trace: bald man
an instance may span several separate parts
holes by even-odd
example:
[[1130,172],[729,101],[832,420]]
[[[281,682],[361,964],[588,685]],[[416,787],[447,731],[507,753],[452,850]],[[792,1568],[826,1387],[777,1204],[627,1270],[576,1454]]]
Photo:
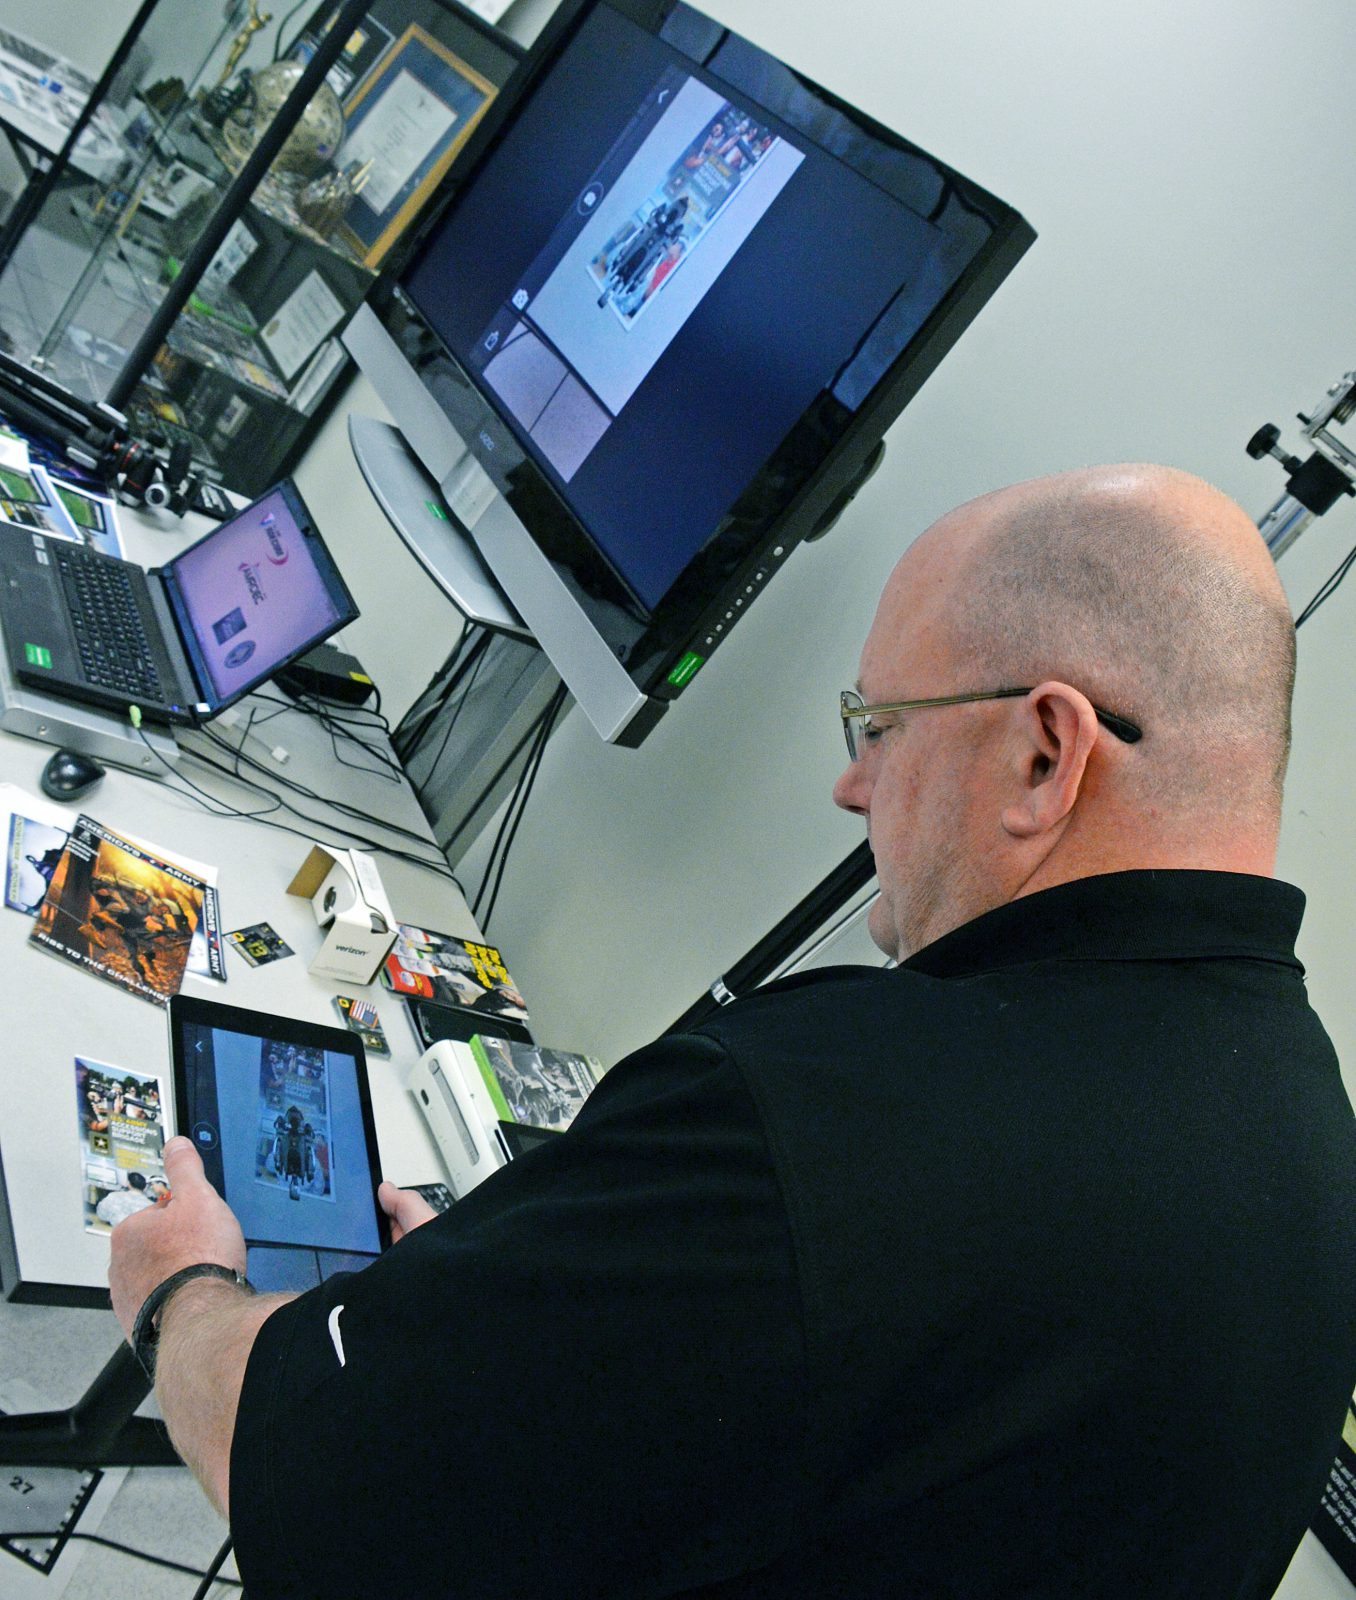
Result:
[[[963,506],[917,540],[891,575],[841,712],[851,757],[834,799],[866,820],[879,874],[870,930],[897,968],[833,968],[770,985],[685,1036],[667,1036],[613,1069],[565,1136],[513,1163],[435,1220],[415,1195],[382,1187],[397,1243],[377,1264],[299,1297],[254,1297],[221,1278],[194,1278],[163,1303],[157,1390],[173,1440],[230,1519],[250,1600],[283,1595],[405,1596],[1004,1597],[1267,1600],[1318,1505],[1356,1376],[1356,1128],[1330,1044],[1307,1003],[1294,945],[1304,898],[1271,877],[1288,740],[1294,630],[1270,560],[1243,512],[1203,482],[1166,470],[1130,465],[1024,484]],[[164,1150],[174,1198],[114,1230],[111,1288],[124,1328],[163,1279],[198,1262],[244,1267],[244,1240],[186,1140]]]

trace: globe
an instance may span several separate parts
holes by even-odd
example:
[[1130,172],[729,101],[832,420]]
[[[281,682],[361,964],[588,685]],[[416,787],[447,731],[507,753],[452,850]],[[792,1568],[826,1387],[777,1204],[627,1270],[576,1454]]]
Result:
[[[345,125],[341,102],[328,84],[322,81],[275,159],[275,167],[307,177],[318,172],[334,158],[344,137]],[[229,115],[221,132],[229,151],[240,163],[247,159],[306,70],[303,63],[288,60],[274,63],[251,76],[252,103]]]

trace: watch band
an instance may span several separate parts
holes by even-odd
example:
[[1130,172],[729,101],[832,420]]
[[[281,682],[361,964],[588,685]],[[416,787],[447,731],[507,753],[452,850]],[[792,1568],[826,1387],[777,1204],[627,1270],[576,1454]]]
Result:
[[131,1339],[133,1354],[148,1376],[154,1380],[155,1357],[160,1331],[156,1320],[171,1296],[186,1283],[196,1278],[217,1277],[231,1282],[253,1294],[254,1290],[244,1275],[234,1269],[215,1263],[198,1263],[179,1270],[159,1284],[146,1298],[136,1316]]

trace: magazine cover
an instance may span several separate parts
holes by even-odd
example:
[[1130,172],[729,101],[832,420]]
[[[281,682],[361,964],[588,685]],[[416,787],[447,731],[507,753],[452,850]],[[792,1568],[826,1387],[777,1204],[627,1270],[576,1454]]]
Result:
[[668,167],[585,267],[598,293],[597,306],[609,305],[625,327],[634,322],[710,232],[720,213],[778,142],[771,128],[734,104],[725,102],[707,118],[687,147]]
[[84,1058],[75,1057],[75,1085],[81,1157],[84,1225],[86,1231],[107,1234],[124,1218],[153,1205],[168,1188],[161,1158],[165,1137],[162,1094],[159,1080]]
[[520,1022],[527,1021],[527,1007],[506,967],[497,947],[401,924],[396,943],[381,968],[382,985],[409,998],[419,998]]
[[292,1201],[335,1201],[335,1178],[331,1153],[328,1066],[322,1049],[265,1041],[261,1054],[255,1181],[271,1189],[284,1189]]
[[34,925],[31,939],[88,971],[157,1004],[164,1004],[180,988],[194,932],[201,917],[206,884],[182,869],[139,848],[83,814],[76,821]]
[[1356,1584],[1356,1396],[1348,1409],[1341,1440],[1321,1505],[1312,1525],[1313,1531],[1345,1575]]
[[471,1042],[471,1048],[501,1119],[558,1132],[568,1127],[603,1073],[600,1061],[579,1054],[477,1035]]

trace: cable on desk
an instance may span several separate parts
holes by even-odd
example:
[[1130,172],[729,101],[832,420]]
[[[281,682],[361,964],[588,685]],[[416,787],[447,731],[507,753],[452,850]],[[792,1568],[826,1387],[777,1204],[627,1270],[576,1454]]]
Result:
[[344,738],[357,745],[369,756],[392,773],[397,781],[404,777],[404,769],[400,762],[358,736],[359,732],[379,731],[390,742],[394,737],[387,718],[380,712],[380,695],[373,685],[378,704],[372,709],[331,701],[312,691],[300,692],[285,702],[258,692],[252,698],[279,707],[270,716],[280,715],[284,710],[295,710],[316,720],[334,738]]
[[[317,818],[299,809],[261,783],[213,759],[203,752],[185,747],[184,752],[191,759],[259,793],[267,795],[280,807],[307,824],[312,831],[306,832],[282,822],[273,821],[264,813],[257,814],[260,824],[314,842],[317,830],[338,836],[361,848],[429,870],[453,883],[464,896],[465,892],[460,880],[444,859],[430,859],[376,840],[326,818]],[[417,834],[338,803],[328,801],[301,785],[300,792],[306,797],[422,843],[429,843]],[[247,755],[242,755],[245,762],[261,771],[268,770]],[[254,816],[255,813],[217,811],[218,815]],[[288,782],[275,773],[268,775],[277,781]],[[233,747],[214,740],[235,755]]]
[[228,1536],[213,1559],[203,1576],[202,1581],[191,1600],[205,1600],[217,1579],[217,1574],[232,1549],[232,1539]]
[[[273,812],[282,808],[306,823],[313,829],[340,835],[361,847],[430,870],[450,880],[464,896],[465,890],[444,859],[433,860],[383,844],[326,819],[315,818],[293,806],[263,785],[196,751],[185,748],[184,753],[194,760],[271,799],[274,804],[254,812],[234,807],[201,789],[177,770],[146,738],[138,726],[137,731],[152,753],[184,787],[171,790],[193,800],[211,815],[229,819],[252,820],[263,826],[286,832],[311,843],[315,843],[315,831],[307,832],[271,818]],[[419,835],[358,812],[368,821],[426,843]],[[331,804],[311,791],[302,791],[322,804]],[[234,755],[234,747],[214,739]],[[248,756],[243,756],[246,761],[266,771]],[[335,809],[344,809],[336,802]]]
[[[303,798],[312,800],[355,820],[381,827],[421,844],[431,843],[423,835],[366,812],[345,802],[331,799],[280,773],[273,771],[243,749],[243,745],[238,747],[206,728],[193,730],[202,734],[213,744],[234,758],[235,768],[231,775],[240,782],[267,794],[273,794],[267,787],[245,777],[239,770],[240,761]],[[304,820],[313,821],[320,826],[333,826],[298,810],[275,795],[285,809]],[[198,751],[185,748],[186,754],[218,770],[225,770]],[[400,854],[384,846],[372,845],[377,849],[384,849],[393,854]],[[425,861],[430,866],[446,865],[445,861],[440,863]],[[336,832],[352,831],[335,827]]]
[[[472,913],[486,932],[497,900],[506,865],[553,727],[566,698],[567,690],[563,681],[555,691],[537,721],[535,739],[494,842]],[[504,843],[484,917],[480,917],[479,906],[489,880],[501,839]]]
[[[0,1531],[0,1540],[27,1541],[33,1542],[58,1539],[79,1540],[102,1546],[157,1566],[201,1579],[208,1578],[208,1572],[140,1549],[95,1533],[72,1530],[41,1531],[22,1530],[11,1532]],[[211,1569],[211,1582],[235,1588],[243,1588],[239,1579],[215,1576],[230,1549],[230,1540],[218,1554]],[[197,1594],[206,1596],[207,1590],[201,1588]]]
[[[140,716],[132,718],[132,725],[147,748],[167,770],[180,786],[174,791],[194,800],[211,814],[223,817],[263,821],[276,810],[283,808],[284,803],[278,796],[270,796],[276,803],[257,812],[247,812],[234,807],[203,790],[176,769],[160,751],[156,750],[142,730]],[[240,782],[248,783],[243,777]]]

